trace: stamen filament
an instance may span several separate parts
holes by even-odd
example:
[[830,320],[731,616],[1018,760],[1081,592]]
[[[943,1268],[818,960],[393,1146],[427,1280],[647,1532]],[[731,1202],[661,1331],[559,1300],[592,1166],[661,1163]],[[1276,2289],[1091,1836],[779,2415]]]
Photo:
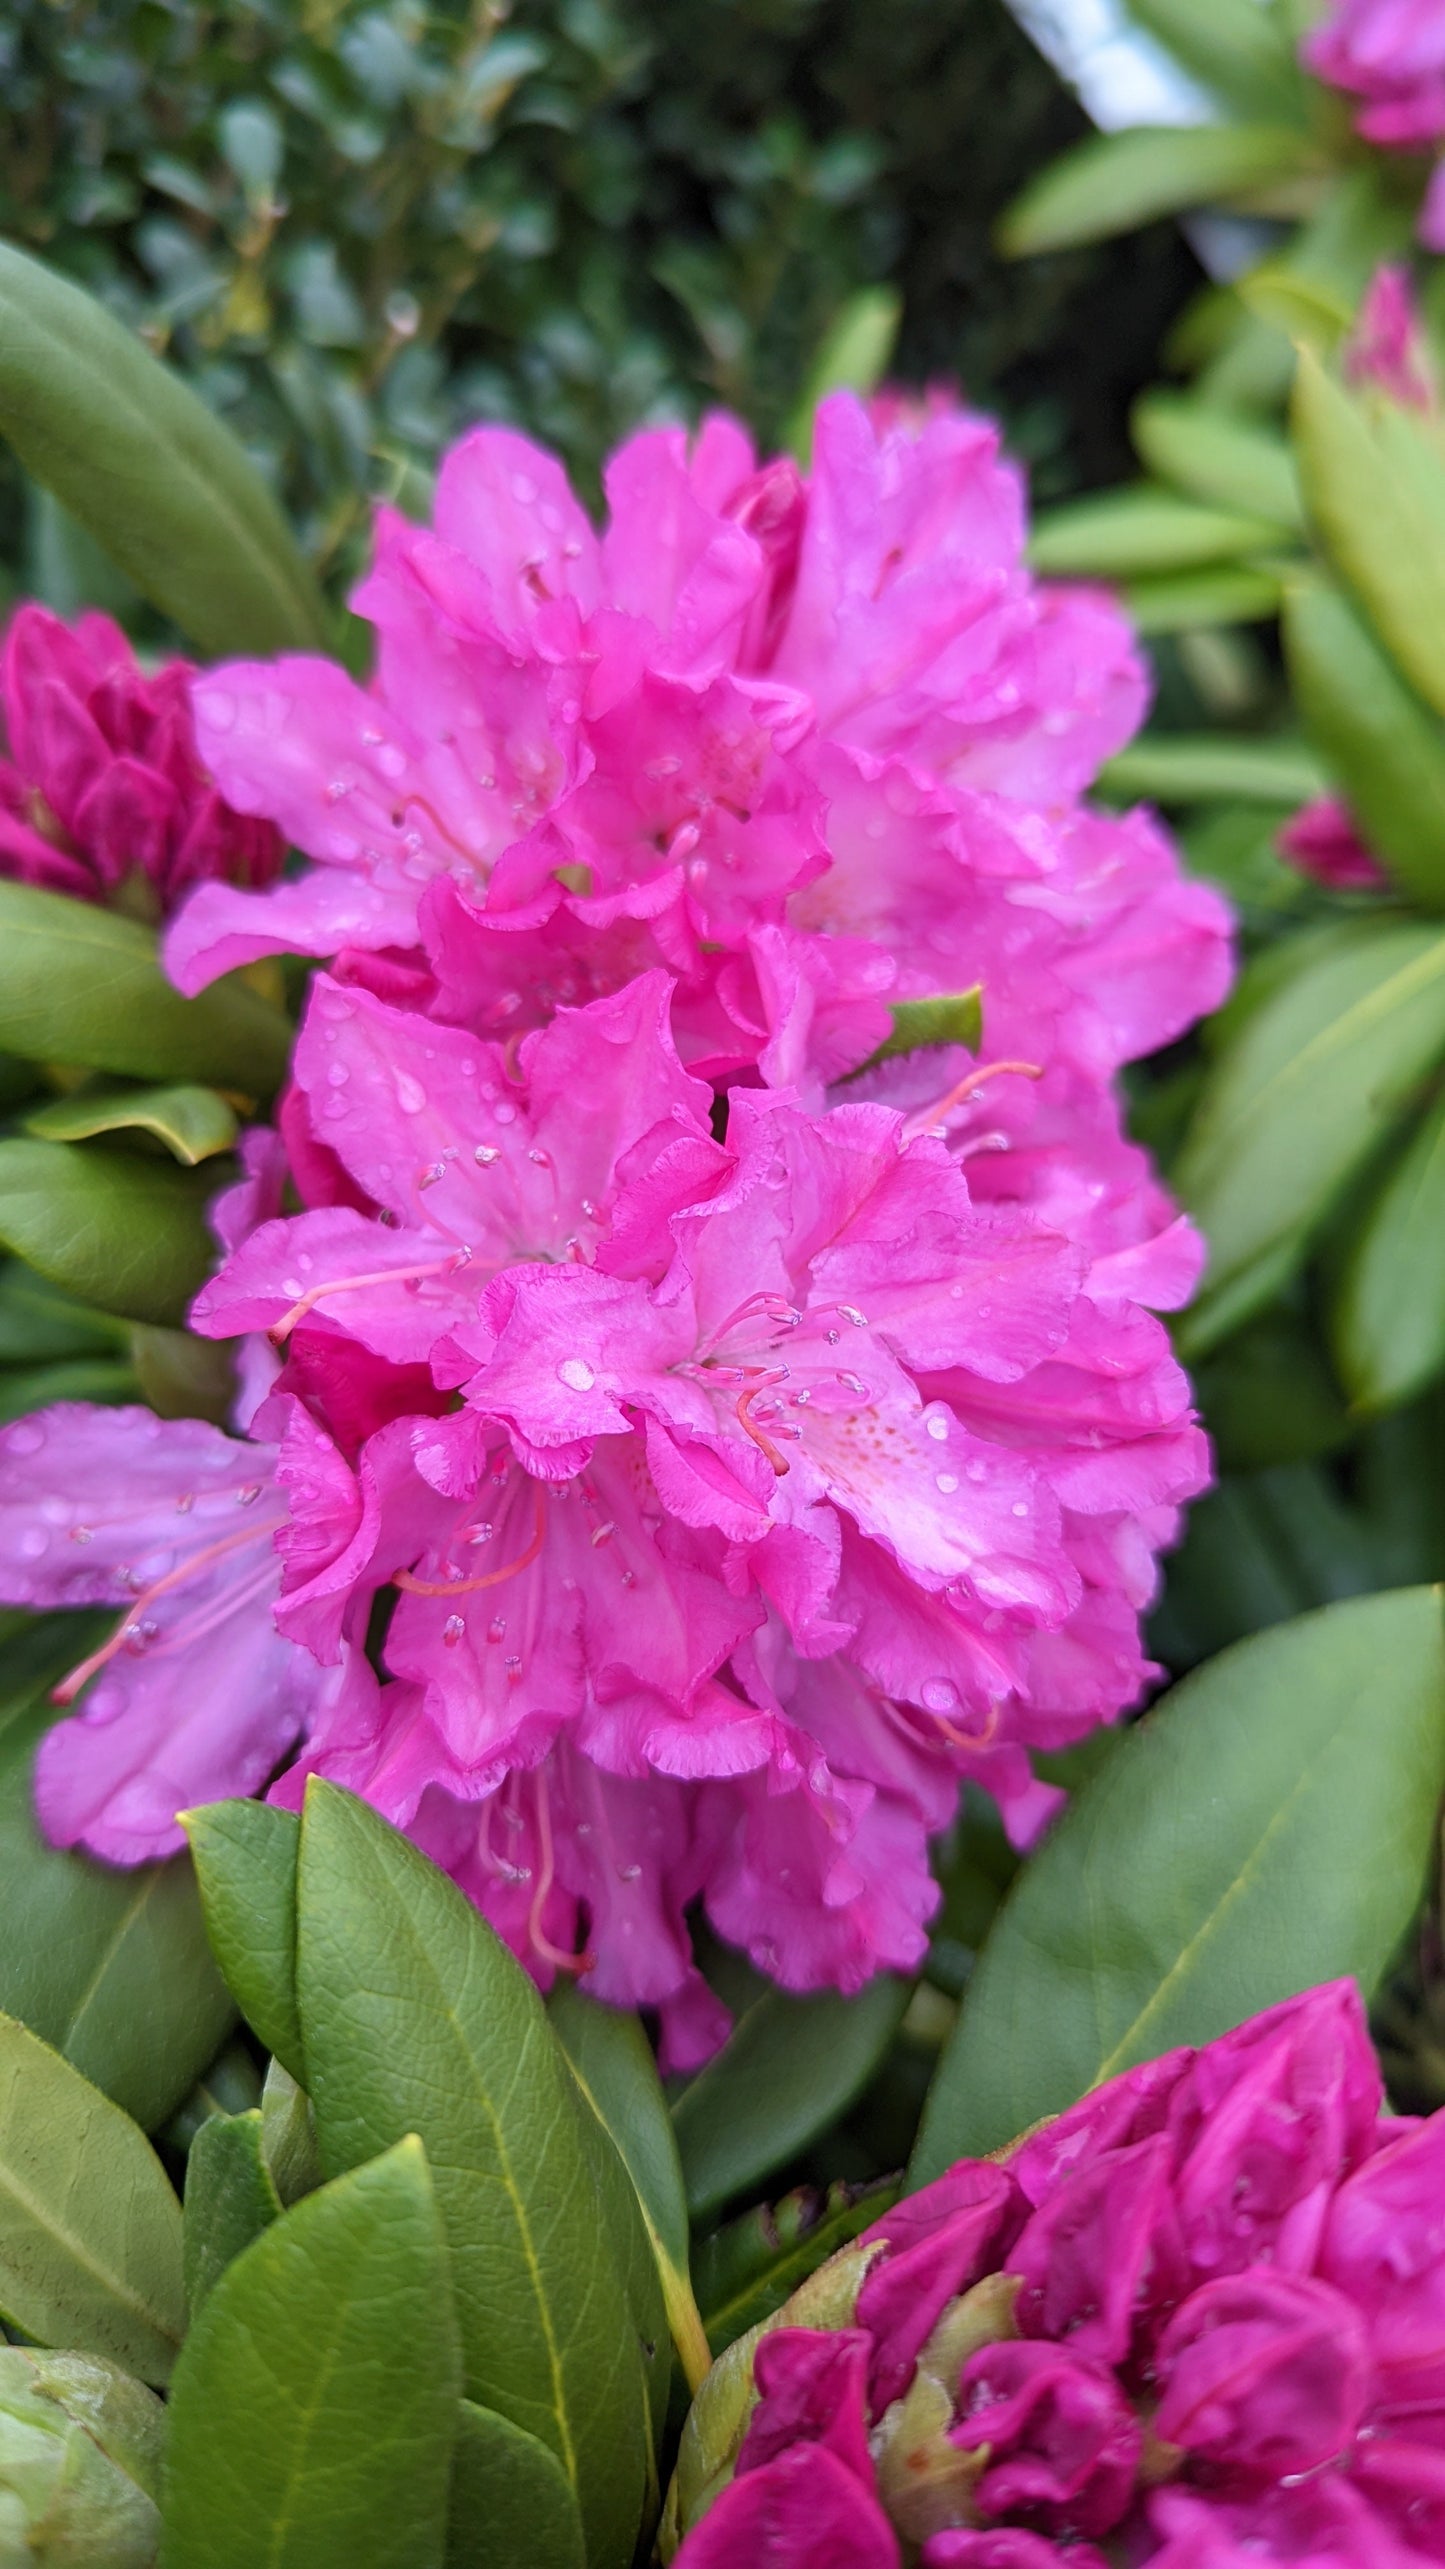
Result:
[[505,1582],[535,1562],[542,1548],[545,1530],[545,1499],[541,1487],[534,1485],[536,1513],[535,1532],[526,1550],[511,1561],[492,1571],[469,1579],[450,1581],[424,1581],[405,1571],[396,1574],[394,1584],[406,1593],[423,1596],[451,1598],[491,1588]]
[[190,1555],[139,1593],[127,1606],[109,1639],[67,1674],[52,1690],[51,1701],[69,1705],[87,1681],[119,1651],[134,1625],[157,1598],[184,1583],[215,1560],[255,1542],[287,1522],[283,1516],[249,1525]]
[[554,1944],[544,1933],[541,1920],[555,1876],[554,1846],[551,1826],[549,1790],[545,1770],[538,1769],[536,1780],[539,1859],[538,1878],[528,1916],[528,1938],[539,1959],[558,1969],[581,1976],[595,1967],[595,1955],[587,1948],[580,1955],[568,1954]]
[[985,1083],[1004,1074],[1020,1075],[1037,1081],[1045,1075],[1042,1065],[1022,1060],[1008,1059],[977,1066],[963,1076],[937,1104],[908,1118],[904,1128],[905,1138],[911,1140],[944,1118]]
[[470,1252],[463,1247],[444,1258],[409,1268],[389,1268],[340,1278],[314,1286],[299,1297],[270,1329],[268,1335],[273,1345],[282,1345],[307,1313],[323,1300],[331,1296],[369,1288],[425,1279],[434,1275],[449,1273],[468,1260]]
[[749,1385],[738,1397],[735,1405],[738,1418],[745,1432],[764,1454],[778,1477],[786,1476],[790,1469],[790,1463],[773,1440],[752,1420],[749,1404],[771,1385],[767,1380]]

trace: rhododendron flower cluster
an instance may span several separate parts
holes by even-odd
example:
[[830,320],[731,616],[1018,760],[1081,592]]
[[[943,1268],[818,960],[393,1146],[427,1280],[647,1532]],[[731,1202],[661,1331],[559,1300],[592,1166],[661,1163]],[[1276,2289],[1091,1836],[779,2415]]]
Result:
[[[1228,980],[1227,918],[1146,817],[1091,810],[1082,790],[1140,720],[1144,682],[1126,627],[1097,593],[1039,590],[1022,567],[1022,493],[988,426],[947,403],[877,414],[840,395],[819,411],[813,475],[758,461],[733,422],[639,436],[614,459],[599,537],[551,460],[505,430],[476,431],[444,463],[431,529],[383,513],[360,606],[378,632],[369,686],[316,659],[223,666],[194,685],[199,750],[231,806],[278,826],[311,861],[266,890],[205,883],[172,925],[167,954],[184,988],[266,952],[318,957],[286,1097],[216,1218],[226,1255],[192,1322],[241,1351],[241,1440],[123,1412],[51,1411],[0,1435],[0,1556],[7,1595],[38,1603],[115,1596],[126,1608],[82,1712],[48,1740],[39,1787],[50,1834],[117,1857],[177,1844],[174,1810],[227,1788],[296,1799],[313,1771],[363,1793],[448,1867],[543,1981],[568,1967],[599,1997],[658,2009],[670,2061],[703,2058],[726,2021],[691,1961],[690,1906],[790,1988],[857,1987],[877,1968],[916,1965],[934,1901],[927,1847],[975,1776],[1025,1840],[1052,1806],[1029,1758],[1117,1717],[1148,1684],[1138,1616],[1207,1455],[1159,1318],[1192,1290],[1201,1249],[1122,1130],[1112,1076],[1213,1006]],[[246,1709],[194,1673],[227,1655]]]
[[1052,2569],[1101,2569],[1116,2559],[1168,2569],[1241,2569],[1276,2561],[1334,2569],[1396,2569],[1445,2558],[1445,2374],[1440,2351],[1445,2292],[1445,2112],[1422,2122],[1389,2119],[1357,1992],[1342,1982],[1284,2003],[1198,2051],[1181,2050],[1116,2078],[991,2162],[964,2161],[882,2218],[838,2264],[850,2324],[828,2329],[771,2321],[752,2353],[753,2398],[733,2460],[705,2451],[706,2402],[689,2430],[680,2475],[706,2507],[678,2553],[678,2569],[723,2569],[752,2558],[795,2569]]
[[[1366,139],[1389,148],[1424,151],[1445,141],[1445,16],[1436,0],[1336,0],[1320,26],[1305,40],[1304,59],[1315,75],[1363,101],[1356,114],[1357,129]],[[1445,249],[1445,164],[1437,164],[1421,219],[1421,236],[1433,249]]]
[[190,700],[191,666],[175,659],[147,677],[122,632],[106,615],[88,611],[71,627],[42,607],[25,603],[11,619],[0,654],[0,873],[95,902],[123,899],[152,917],[168,915],[194,886],[209,878],[255,887],[270,882],[279,871],[284,847],[272,823],[230,810],[200,763]]

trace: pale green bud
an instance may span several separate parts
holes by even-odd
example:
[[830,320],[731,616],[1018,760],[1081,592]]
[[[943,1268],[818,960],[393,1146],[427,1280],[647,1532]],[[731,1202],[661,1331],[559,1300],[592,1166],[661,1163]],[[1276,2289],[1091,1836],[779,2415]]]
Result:
[[89,2356],[0,2344],[0,2569],[153,2569],[161,2530],[157,2497],[165,2411],[153,2393],[109,2363]]

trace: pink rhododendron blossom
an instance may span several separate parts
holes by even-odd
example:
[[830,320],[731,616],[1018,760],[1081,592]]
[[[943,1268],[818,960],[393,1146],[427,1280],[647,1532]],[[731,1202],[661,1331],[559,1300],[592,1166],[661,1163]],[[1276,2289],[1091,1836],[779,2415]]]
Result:
[[341,1684],[369,1684],[364,1661],[328,1668],[278,1633],[271,1609],[282,1575],[276,1539],[287,1523],[274,1448],[234,1440],[200,1421],[162,1421],[147,1411],[61,1404],[0,1429],[0,1592],[9,1602],[43,1608],[106,1604],[123,1609],[112,1635],[57,1690],[66,1702],[94,1675],[81,1715],[57,1723],[40,1745],[36,1786],[38,1814],[49,1838],[125,1865],[171,1853],[184,1842],[176,1814],[198,1803],[261,1790]]
[[272,824],[227,808],[197,754],[190,698],[191,667],[174,660],[149,676],[141,671],[126,636],[105,616],[92,610],[68,626],[44,608],[27,602],[11,618],[0,656],[0,873],[89,900],[108,901],[123,893],[153,914],[169,914],[194,886],[209,879],[252,887],[269,883],[281,866],[282,844]]
[[[1362,137],[1388,148],[1423,151],[1445,140],[1445,21],[1436,0],[1334,0],[1322,24],[1304,40],[1305,64],[1320,78],[1361,101],[1354,120]],[[1433,249],[1445,248],[1445,174],[1438,164],[1421,215],[1420,238]]]
[[[1440,2357],[1445,2228],[1440,2211],[1445,2114],[1418,2125],[1390,2122],[1354,1985],[1341,1982],[1288,2001],[1210,2044],[1125,2073],[991,2163],[963,2162],[883,2216],[858,2244],[869,2260],[850,2324],[833,2334],[790,2324],[786,2308],[756,2347],[753,2405],[728,2480],[678,2554],[678,2569],[744,2558],[757,2504],[750,2482],[812,2463],[847,2469],[898,2545],[864,2555],[943,2569],[1099,2569],[1104,2558],[1162,2569],[1239,2569],[1276,2562],[1312,2569],[1400,2569],[1445,2558],[1445,2372]],[[803,2524],[780,2532],[771,2556],[783,2569],[814,2560]]]
[[431,1012],[503,1036],[660,965],[676,978],[675,1024],[685,1059],[716,1079],[756,1066],[776,1085],[833,1077],[868,1057],[887,1033],[887,997],[947,992],[961,970],[998,977],[999,1028],[1025,1019],[1045,1052],[1052,1032],[1109,1067],[1175,1032],[1221,995],[1227,970],[1225,913],[1142,821],[1077,813],[1077,796],[1143,712],[1143,674],[1125,623],[1102,594],[1038,588],[1023,568],[1023,494],[990,426],[950,404],[892,421],[839,394],[820,410],[811,483],[788,461],[761,466],[734,422],[710,420],[690,451],[679,432],[647,432],[619,452],[607,474],[610,527],[596,537],[552,460],[505,430],[474,431],[444,463],[432,531],[383,515],[374,567],[356,602],[378,629],[377,676],[362,689],[325,661],[230,665],[198,682],[195,709],[205,751],[239,808],[271,815],[315,865],[259,900],[212,886],[189,907],[167,950],[183,988],[267,950],[416,955]]
[[1379,890],[1388,887],[1388,876],[1363,841],[1347,805],[1334,798],[1321,798],[1303,807],[1279,833],[1280,852],[1303,873],[1330,890]]
[[[185,989],[270,951],[319,957],[273,1136],[252,1135],[215,1219],[225,1255],[192,1325],[238,1347],[237,1441],[190,1428],[265,1488],[265,1532],[223,1646],[274,1654],[246,1717],[282,1700],[262,1754],[225,1761],[226,1685],[199,1694],[220,1790],[266,1788],[293,1805],[314,1772],[361,1792],[449,1869],[544,1985],[565,1969],[603,2000],[657,2010],[670,2066],[704,2059],[727,2022],[692,1959],[691,1912],[788,1988],[857,1990],[876,1970],[916,1968],[937,1899],[928,1852],[973,1777],[1027,1844],[1058,1802],[1030,1762],[1136,1704],[1151,1679],[1139,1622],[1207,1454],[1160,1319],[1193,1289],[1202,1249],[1123,1130],[1114,1074],[1186,1030],[1228,984],[1229,919],[1147,815],[1091,811],[1080,796],[1143,712],[1143,667],[1118,609],[1094,591],[1041,589],[1026,570],[1023,489],[989,426],[943,396],[913,408],[835,396],[819,413],[812,474],[758,457],[733,421],[635,437],[607,469],[608,525],[595,532],[554,461],[508,430],[478,429],[444,460],[430,528],[384,513],[358,605],[377,635],[368,683],[314,658],[219,667],[194,682],[196,740],[228,803],[300,850],[302,870],[265,888],[205,882],[169,929],[169,968]],[[906,2378],[937,2309],[1030,2221],[1015,2181],[880,2273],[869,2384]],[[120,1681],[159,1706],[172,1595],[231,1572],[203,1545],[190,1567],[131,1560],[166,1607],[107,1657],[93,1696],[47,1754],[62,1762]],[[979,990],[982,1039],[888,1058],[898,1007]],[[1056,2458],[1092,2395],[1061,2381],[1007,2394]],[[1148,2251],[1144,2181],[1117,2189],[1120,2275]],[[170,1828],[176,1780],[159,1752],[135,1774]],[[116,1447],[113,1512],[126,1508],[127,1455]],[[72,1502],[38,1470],[31,1504]]]

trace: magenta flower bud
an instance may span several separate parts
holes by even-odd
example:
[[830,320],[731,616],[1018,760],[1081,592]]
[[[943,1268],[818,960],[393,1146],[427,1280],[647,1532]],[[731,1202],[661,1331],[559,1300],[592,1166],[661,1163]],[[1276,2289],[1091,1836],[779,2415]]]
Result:
[[1207,2283],[1174,2314],[1155,2356],[1164,2394],[1151,2424],[1160,2441],[1215,2463],[1224,2473],[1281,2477],[1312,2470],[1347,2449],[1363,2418],[1373,2382],[1369,2346],[1362,2317],[1344,2295],[1313,2279],[1259,2269]]
[[1279,832],[1278,847],[1285,860],[1328,890],[1379,890],[1388,887],[1388,878],[1363,841],[1348,807],[1336,797],[1321,797],[1302,807]]
[[1262,2258],[1301,2272],[1311,2268],[1329,2193],[1370,2149],[1384,2097],[1358,1993],[1350,1982],[1336,1982],[1278,2006],[1202,2050],[1171,2103],[1171,2125],[1178,2166],[1175,2195],[1186,2251],[1197,2275],[1237,2272]]
[[758,2396],[737,2462],[738,2476],[763,2468],[787,2448],[809,2442],[829,2450],[864,2487],[872,2487],[873,2472],[868,2450],[865,2404],[870,2340],[861,2328],[825,2333],[800,2327],[779,2329],[760,2340],[754,2362],[754,2381]]
[[1306,41],[1303,58],[1317,76],[1363,101],[1355,117],[1358,129],[1367,139],[1387,147],[1418,149],[1445,137],[1445,17],[1436,0],[1336,0],[1323,22]]
[[1012,2176],[995,2166],[965,2161],[913,2197],[904,2199],[862,2236],[863,2246],[884,2239],[888,2252],[870,2269],[858,2298],[858,2319],[874,2345],[870,2382],[872,2413],[877,2416],[906,2388],[922,2348],[945,2307],[984,2273],[1002,2264],[1002,2251],[1017,2229],[1022,2207]]
[[1093,2091],[1013,2149],[1007,2158],[1010,2170],[1030,2203],[1040,2205],[1075,2168],[1096,2162],[1104,2152],[1124,2149],[1163,2129],[1171,2098],[1196,2057],[1191,2049],[1179,2049],[1126,2072]]
[[1009,2270],[1024,2278],[1015,2318],[1024,2336],[1064,2338],[1081,2353],[1105,2363],[1126,2363],[1141,2325],[1174,2305],[1188,2281],[1172,2193],[1169,2143],[1159,2134],[1126,2149],[1107,2151],[1063,2181],[1037,2211],[1008,2255]]
[[0,754],[0,871],[39,886],[102,902],[137,882],[147,888],[147,907],[164,916],[192,886],[208,878],[259,889],[279,872],[283,843],[270,821],[245,816],[227,807],[199,762],[190,704],[191,666],[177,659],[147,677],[122,632],[104,615],[86,612],[71,628],[38,604],[25,604],[13,616],[0,651],[0,712],[7,755]]
[[985,2347],[965,2365],[958,2389],[959,2416],[949,2438],[961,2450],[987,2447],[987,2464],[973,2491],[975,2503],[983,2516],[1017,2514],[1048,2532],[1105,2533],[1119,2523],[1129,2507],[1143,2443],[1140,2424],[1110,2372],[1058,2346],[1015,2341]]
[[1445,2116],[1438,2115],[1390,2140],[1336,2192],[1329,2208],[1318,2263],[1319,2272],[1357,2305],[1368,2318],[1382,2408],[1412,2421],[1431,2415],[1433,2435],[1445,2442]]
[[1016,2527],[997,2527],[984,2530],[954,2529],[933,2536],[923,2547],[922,2569],[1109,2569],[1104,2556],[1092,2543],[1071,2544],[1065,2551],[1043,2536]]
[[1435,407],[1438,396],[1434,367],[1408,268],[1387,264],[1377,270],[1362,301],[1356,323],[1342,354],[1345,378],[1353,384],[1373,384],[1399,405],[1427,412]]
[[763,2467],[732,2480],[690,2535],[685,2550],[686,2569],[738,2569],[744,2564],[791,2569],[899,2569],[901,2555],[896,2536],[877,2501],[830,2449],[806,2442],[781,2453]]

